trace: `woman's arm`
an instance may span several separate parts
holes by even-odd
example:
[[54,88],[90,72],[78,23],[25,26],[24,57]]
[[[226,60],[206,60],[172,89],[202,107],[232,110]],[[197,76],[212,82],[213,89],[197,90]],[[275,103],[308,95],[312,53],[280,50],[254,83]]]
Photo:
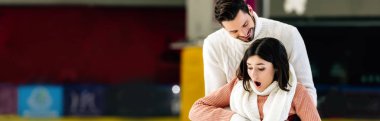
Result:
[[229,106],[230,98],[231,93],[233,88],[236,83],[236,78],[235,80],[228,83],[217,90],[213,92],[209,95],[200,99],[197,100],[193,105],[190,111],[189,116],[190,120],[197,121],[229,121],[234,113],[230,110],[223,108]]
[[303,85],[299,83],[297,86],[297,87],[293,101],[294,107],[295,105],[295,110],[299,118],[303,121],[321,121],[318,111],[313,102],[312,99],[307,90]]

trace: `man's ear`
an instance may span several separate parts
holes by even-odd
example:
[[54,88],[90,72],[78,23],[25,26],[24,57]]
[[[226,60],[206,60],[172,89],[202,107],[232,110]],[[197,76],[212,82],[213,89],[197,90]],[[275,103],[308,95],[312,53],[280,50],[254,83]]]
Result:
[[247,4],[249,14],[252,16],[253,16],[253,8],[251,6]]

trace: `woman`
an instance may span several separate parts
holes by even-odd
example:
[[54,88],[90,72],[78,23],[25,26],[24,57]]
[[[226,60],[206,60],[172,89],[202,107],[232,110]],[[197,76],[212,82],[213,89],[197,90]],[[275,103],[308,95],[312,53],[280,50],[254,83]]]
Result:
[[[196,101],[190,111],[189,117],[191,120],[202,121],[242,120],[263,121],[279,121],[290,120],[294,117],[298,116],[301,120],[310,121],[320,121],[321,119],[315,106],[305,87],[301,84],[297,82],[293,67],[289,63],[285,48],[280,41],[274,38],[263,38],[255,41],[246,51],[238,69],[236,74],[238,78],[225,85],[209,95]],[[230,106],[231,110],[225,109],[223,108]]]

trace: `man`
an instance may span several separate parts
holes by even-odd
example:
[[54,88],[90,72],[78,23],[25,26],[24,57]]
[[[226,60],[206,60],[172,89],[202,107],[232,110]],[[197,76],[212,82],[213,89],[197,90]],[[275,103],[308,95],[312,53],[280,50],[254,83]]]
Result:
[[313,81],[308,57],[305,45],[301,36],[297,29],[293,26],[273,20],[258,17],[251,7],[244,2],[244,0],[217,0],[215,7],[215,19],[221,24],[222,28],[211,34],[204,40],[203,51],[205,86],[206,95],[236,78],[235,72],[244,53],[251,43],[257,39],[265,37],[272,37],[281,41],[284,45],[289,56],[289,62],[294,66],[298,81],[302,83],[307,89],[315,105],[317,104],[317,96]]

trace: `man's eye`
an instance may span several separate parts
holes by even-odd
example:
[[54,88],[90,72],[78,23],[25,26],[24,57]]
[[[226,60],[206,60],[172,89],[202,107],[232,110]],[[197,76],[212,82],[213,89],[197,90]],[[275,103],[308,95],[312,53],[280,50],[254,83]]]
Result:
[[248,23],[246,23],[242,25],[244,26],[242,27],[246,27],[248,24]]

